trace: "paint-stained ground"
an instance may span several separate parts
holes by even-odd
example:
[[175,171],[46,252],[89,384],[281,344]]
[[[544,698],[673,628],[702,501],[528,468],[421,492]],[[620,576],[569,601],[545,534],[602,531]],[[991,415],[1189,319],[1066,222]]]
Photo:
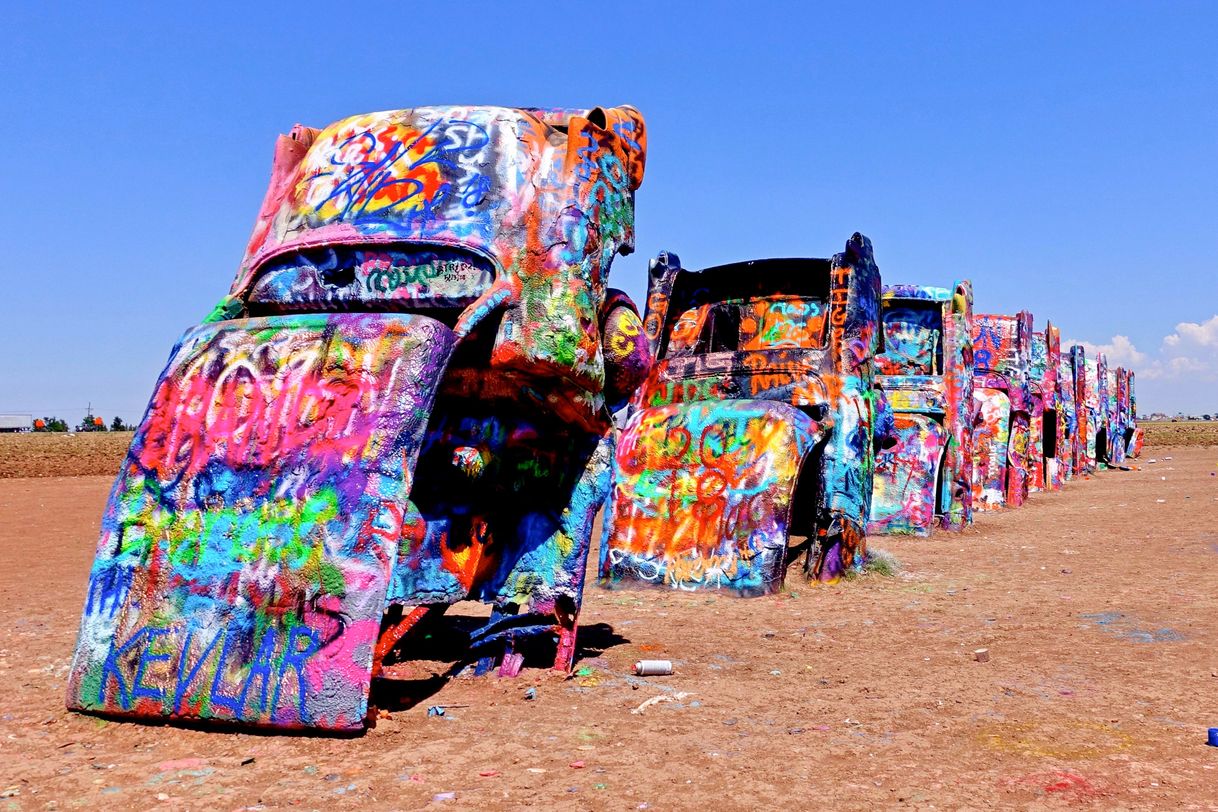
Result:
[[[902,562],[900,576],[869,575],[834,587],[811,588],[794,581],[786,595],[748,600],[672,591],[587,591],[580,670],[571,681],[529,669],[517,680],[445,678],[443,662],[408,662],[391,670],[403,680],[377,694],[393,709],[364,737],[351,739],[257,735],[119,723],[68,713],[63,706],[66,674],[109,476],[0,480],[0,808],[276,808],[526,808],[624,809],[911,806],[917,808],[1058,808],[1071,806],[1218,808],[1218,748],[1205,746],[1206,730],[1218,722],[1218,448],[1150,448],[1133,472],[1107,471],[1057,494],[1038,494],[1021,510],[983,515],[973,530],[926,540],[872,540]],[[630,664],[643,657],[675,660],[675,676],[629,678]],[[631,711],[654,697],[671,697],[636,714]],[[427,716],[431,705],[449,705],[444,717]],[[973,661],[977,648],[989,649],[990,662]]]

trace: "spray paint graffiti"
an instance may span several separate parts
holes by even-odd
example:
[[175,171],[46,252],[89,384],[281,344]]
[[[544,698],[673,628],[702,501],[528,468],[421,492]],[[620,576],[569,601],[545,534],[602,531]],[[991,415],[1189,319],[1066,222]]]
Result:
[[1088,418],[1087,459],[1089,466],[1092,470],[1106,468],[1109,462],[1111,419],[1109,393],[1109,381],[1106,357],[1103,353],[1098,353],[1095,359],[1086,359],[1085,366]]
[[273,317],[204,325],[187,333],[174,352],[133,442],[106,511],[88,592],[69,693],[77,707],[148,715],[228,719],[288,726],[348,727],[362,723],[371,661],[407,494],[411,467],[453,339],[447,327],[423,317],[335,314]]
[[1126,370],[1125,404],[1127,419],[1125,435],[1127,450],[1127,456],[1135,458],[1140,456],[1144,441],[1143,430],[1138,426],[1135,385],[1136,374],[1131,370]]
[[1085,349],[1080,345],[1073,345],[1070,352],[1074,386],[1075,404],[1075,412],[1077,427],[1075,437],[1073,470],[1075,474],[1087,474],[1095,469],[1093,432],[1094,428],[1091,410],[1091,386]]
[[464,598],[491,602],[493,616],[470,636],[482,672],[501,662],[501,674],[520,668],[523,641],[542,636],[556,640],[555,668],[570,668],[593,520],[607,493],[614,447],[610,412],[627,401],[650,367],[650,349],[634,304],[605,286],[612,258],[633,248],[634,192],[642,182],[646,141],[642,117],[631,108],[550,111],[447,106],[354,116],[321,130],[298,126],[276,143],[271,181],[243,263],[228,296],[178,343],[159,382],[108,502],[70,678],[68,707],[147,718],[227,721],[283,728],[360,729],[366,719],[369,685],[384,658],[420,619]]
[[1073,360],[1073,352],[1060,354],[1057,381],[1058,423],[1057,452],[1058,467],[1063,481],[1070,481],[1078,471],[1078,459],[1079,417],[1077,408],[1075,379]]
[[1124,462],[1127,445],[1125,437],[1127,418],[1127,407],[1125,387],[1127,382],[1123,368],[1109,368],[1107,377],[1108,409],[1109,428],[1108,433],[1108,461],[1110,465],[1117,466]]
[[886,351],[877,357],[877,382],[894,414],[896,443],[878,451],[868,532],[929,535],[935,524],[956,531],[972,522],[973,398],[972,288],[966,280],[952,289],[904,285],[886,286],[881,305]]
[[1044,332],[1033,333],[1029,380],[1031,396],[1031,424],[1028,467],[1030,491],[1059,490],[1064,486],[1065,473],[1062,467],[1058,445],[1062,441],[1064,429],[1064,416],[1060,398],[1058,376],[1061,363],[1060,331],[1049,321]]
[[891,433],[873,390],[873,358],[878,346],[879,275],[868,239],[856,234],[832,260],[760,260],[692,272],[682,268],[676,255],[662,253],[651,265],[646,327],[658,360],[635,398],[616,454],[610,506],[606,509],[600,572],[602,583],[660,584],[683,589],[725,588],[750,596],[779,589],[792,555],[792,537],[808,537],[805,570],[810,578],[830,581],[860,565],[865,552],[863,531],[870,504],[874,430]]
[[1018,508],[1028,495],[1028,450],[1030,437],[1031,397],[1029,380],[1032,328],[1032,315],[1025,310],[1015,316],[975,314],[973,324],[975,378],[974,467],[973,486],[974,508],[987,509],[1004,505]]

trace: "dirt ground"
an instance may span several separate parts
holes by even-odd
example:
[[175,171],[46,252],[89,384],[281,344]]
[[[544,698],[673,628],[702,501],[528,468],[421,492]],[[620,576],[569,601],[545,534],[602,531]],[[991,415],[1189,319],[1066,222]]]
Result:
[[1211,446],[1218,445],[1218,421],[1194,421],[1182,422],[1160,421],[1151,422],[1144,421],[1139,423],[1144,432],[1145,441],[1148,447],[1158,448],[1168,446]]
[[117,472],[133,436],[131,432],[40,433],[0,434],[0,479],[11,478],[103,475],[113,477]]
[[[424,660],[400,664],[376,695],[391,711],[364,737],[343,739],[205,731],[107,721],[64,710],[65,679],[109,476],[2,480],[0,488],[0,808],[333,808],[646,809],[910,806],[916,808],[1218,808],[1218,747],[1206,747],[1206,729],[1218,720],[1218,448],[1151,448],[1132,472],[1106,471],[1056,494],[1038,494],[1021,510],[986,514],[967,532],[924,540],[872,539],[902,564],[898,576],[867,575],[832,587],[807,587],[793,574],[785,595],[755,599],[666,591],[586,591],[579,671],[570,681],[532,668],[514,680],[444,677],[449,664]],[[638,679],[627,675],[640,658],[672,658],[676,675]],[[444,717],[427,716],[431,705],[449,705]],[[654,697],[669,697],[637,714],[633,710]],[[988,663],[972,658],[978,648],[989,649]]]

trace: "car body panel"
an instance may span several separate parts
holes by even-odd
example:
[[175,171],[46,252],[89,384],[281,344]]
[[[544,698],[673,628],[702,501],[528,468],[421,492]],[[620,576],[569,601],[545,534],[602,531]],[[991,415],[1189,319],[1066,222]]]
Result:
[[748,596],[774,591],[784,578],[790,516],[796,481],[803,463],[824,436],[825,429],[791,405],[762,400],[724,400],[681,403],[645,408],[632,414],[619,439],[614,480],[613,542],[601,548],[601,573],[613,579],[660,584],[682,589],[727,588]]
[[307,314],[204,324],[186,333],[171,357],[133,441],[106,510],[70,680],[70,707],[155,717],[206,718],[285,727],[356,728],[364,722],[372,658],[414,468],[441,373],[456,341],[448,327],[419,315]]

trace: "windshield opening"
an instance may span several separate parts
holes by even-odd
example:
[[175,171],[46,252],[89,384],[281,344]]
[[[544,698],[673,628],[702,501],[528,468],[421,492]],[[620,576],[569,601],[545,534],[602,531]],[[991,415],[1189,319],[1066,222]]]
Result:
[[942,306],[941,302],[916,300],[885,300],[882,305],[882,318],[886,351],[876,357],[878,372],[883,375],[915,375],[934,376],[943,374],[943,327]]
[[296,251],[271,260],[261,269],[248,297],[250,311],[263,313],[369,311],[460,310],[474,301],[491,286],[495,275],[491,261],[468,250],[443,246],[424,246],[409,244],[333,245]]

